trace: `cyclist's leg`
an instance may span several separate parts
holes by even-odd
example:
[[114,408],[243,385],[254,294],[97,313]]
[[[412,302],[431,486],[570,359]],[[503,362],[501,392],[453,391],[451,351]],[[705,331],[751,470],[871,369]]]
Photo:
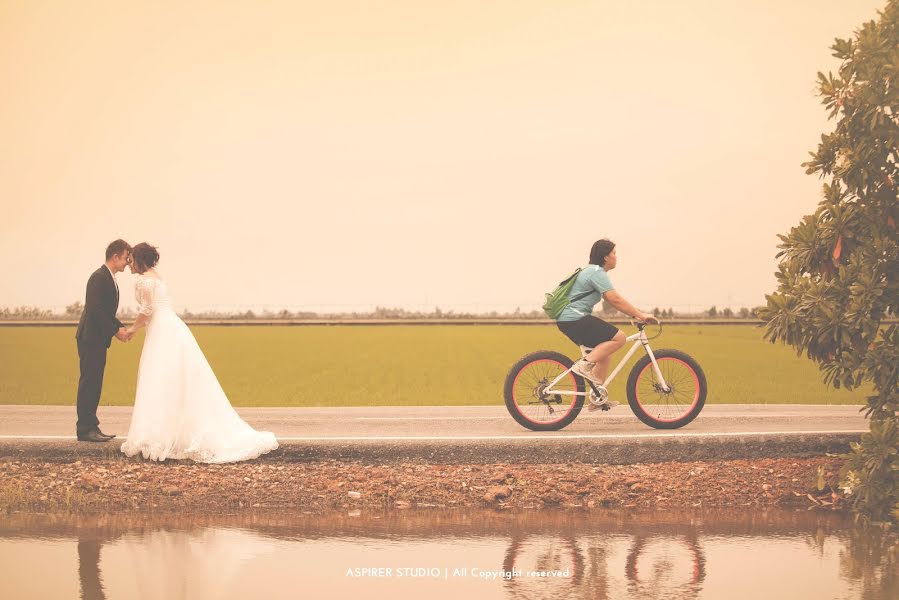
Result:
[[626,342],[626,337],[624,333],[619,330],[611,340],[599,344],[587,355],[586,359],[590,362],[594,362],[593,373],[600,381],[604,382],[609,371],[612,354],[623,347]]
[[573,341],[577,344],[589,347],[594,349],[585,357],[588,362],[595,363],[591,373],[599,380],[604,382],[609,370],[611,355],[626,344],[626,336],[616,327],[593,315],[588,315],[574,322],[558,323],[559,328]]

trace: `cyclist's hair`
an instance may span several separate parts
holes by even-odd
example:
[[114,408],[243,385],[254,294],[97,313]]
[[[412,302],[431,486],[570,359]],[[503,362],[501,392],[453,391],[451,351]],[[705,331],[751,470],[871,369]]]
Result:
[[604,238],[595,242],[592,247],[590,253],[589,264],[603,266],[606,258],[612,251],[615,247],[615,243],[608,239]]
[[114,256],[119,256],[127,251],[131,251],[131,247],[128,243],[121,239],[116,239],[107,246],[105,254],[106,260],[110,259]]

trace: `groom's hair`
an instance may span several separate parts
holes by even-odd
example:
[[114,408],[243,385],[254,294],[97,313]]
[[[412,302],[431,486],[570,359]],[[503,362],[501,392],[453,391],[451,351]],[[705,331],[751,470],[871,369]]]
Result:
[[107,260],[111,259],[113,256],[117,256],[127,251],[131,252],[132,248],[128,243],[121,239],[116,239],[107,246],[105,255]]

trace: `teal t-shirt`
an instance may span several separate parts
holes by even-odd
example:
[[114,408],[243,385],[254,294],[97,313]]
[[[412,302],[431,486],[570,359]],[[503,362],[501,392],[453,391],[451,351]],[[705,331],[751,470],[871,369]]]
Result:
[[575,321],[591,314],[595,305],[602,299],[602,294],[614,289],[606,271],[597,265],[588,265],[579,272],[568,298],[575,298],[589,291],[590,293],[570,303],[558,317],[557,321]]

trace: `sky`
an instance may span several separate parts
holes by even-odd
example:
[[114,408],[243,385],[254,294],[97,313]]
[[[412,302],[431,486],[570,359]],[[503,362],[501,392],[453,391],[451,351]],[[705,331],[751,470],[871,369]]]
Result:
[[[777,233],[785,233],[818,205],[822,182],[801,168],[823,133],[834,128],[815,93],[815,73],[838,68],[828,46],[876,15],[884,0],[683,1],[403,0],[124,2],[0,0],[0,306],[30,305],[58,309],[84,298],[85,284],[112,239],[155,244],[176,306],[194,310],[259,308],[342,312],[382,306],[465,311],[533,310],[558,281],[586,262],[593,241],[607,237],[617,243],[618,267],[609,274],[616,288],[640,309],[758,306],[775,287]],[[132,305],[133,274],[118,275],[125,305]]]

